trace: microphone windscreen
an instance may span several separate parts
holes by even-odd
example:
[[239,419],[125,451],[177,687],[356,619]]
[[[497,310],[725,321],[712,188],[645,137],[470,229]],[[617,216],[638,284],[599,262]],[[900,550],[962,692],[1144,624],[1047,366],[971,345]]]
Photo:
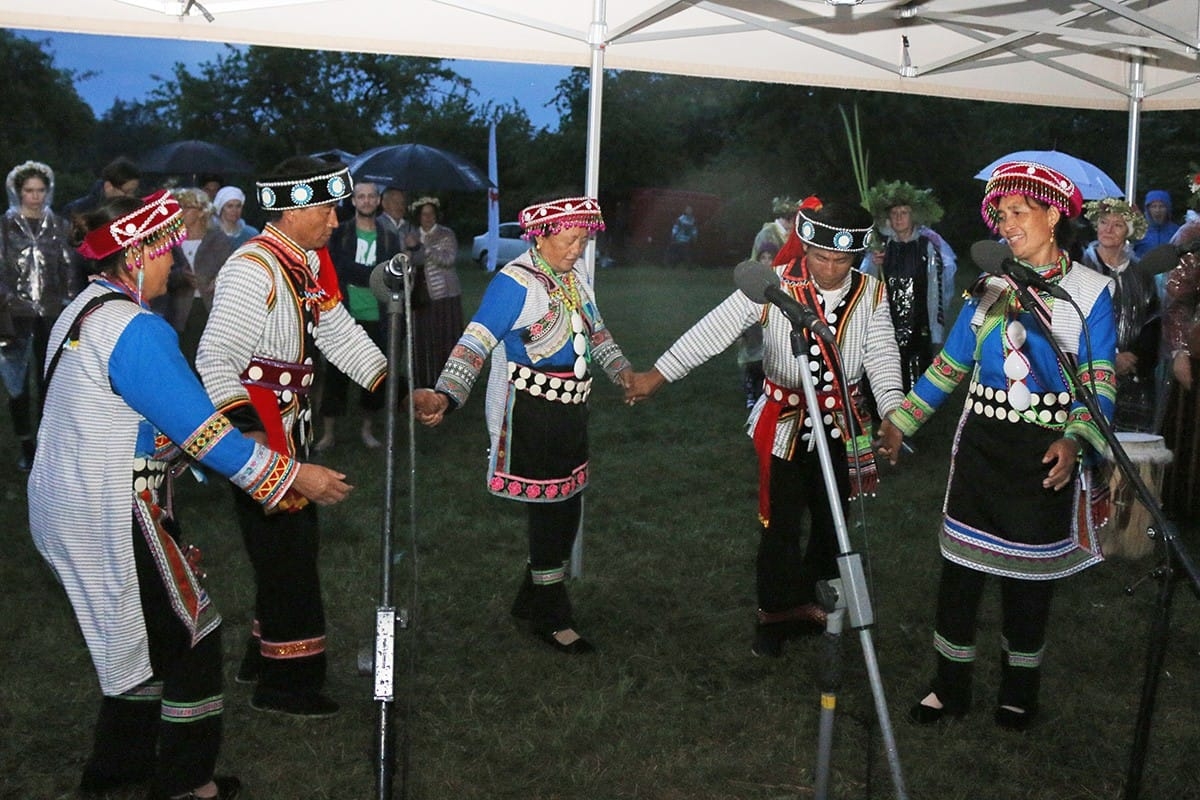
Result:
[[388,277],[386,274],[386,261],[375,266],[372,270],[369,280],[369,287],[374,295],[380,302],[387,303],[391,300],[393,294],[393,290],[388,284]]
[[1012,254],[1010,248],[1005,244],[992,240],[980,240],[971,245],[970,252],[972,260],[982,271],[990,273],[1001,273],[1001,263],[1007,258],[1011,258]]
[[735,267],[734,274],[735,283],[739,290],[751,300],[757,303],[767,303],[766,291],[769,287],[779,285],[779,277],[773,269],[755,260],[748,260],[742,262]]
[[1168,243],[1156,246],[1145,253],[1134,268],[1141,274],[1151,276],[1170,271],[1179,263],[1180,253],[1176,246]]

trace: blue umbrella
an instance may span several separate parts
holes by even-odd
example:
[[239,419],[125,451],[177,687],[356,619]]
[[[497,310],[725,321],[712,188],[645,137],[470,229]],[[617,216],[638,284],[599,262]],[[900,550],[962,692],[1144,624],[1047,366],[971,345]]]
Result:
[[1013,161],[1029,161],[1038,163],[1059,171],[1075,183],[1086,201],[1108,197],[1124,198],[1124,192],[1104,171],[1092,164],[1067,153],[1055,150],[1045,151],[1025,150],[1010,153],[997,159],[981,170],[975,177],[986,181],[994,170],[1002,163]]

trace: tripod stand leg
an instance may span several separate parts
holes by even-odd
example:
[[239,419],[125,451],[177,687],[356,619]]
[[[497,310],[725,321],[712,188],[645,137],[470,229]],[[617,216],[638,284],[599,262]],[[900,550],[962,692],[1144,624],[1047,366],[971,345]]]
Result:
[[818,800],[825,800],[828,796],[834,720],[837,702],[837,695],[841,682],[841,633],[845,609],[843,605],[829,612],[826,621],[826,631],[823,635],[819,684],[821,690],[818,738],[817,763],[814,778],[814,797]]
[[1170,613],[1175,583],[1174,572],[1168,567],[1164,571],[1157,601],[1156,611],[1149,638],[1140,704],[1123,797],[1127,800],[1136,800],[1139,796],[1158,685],[1168,645]]

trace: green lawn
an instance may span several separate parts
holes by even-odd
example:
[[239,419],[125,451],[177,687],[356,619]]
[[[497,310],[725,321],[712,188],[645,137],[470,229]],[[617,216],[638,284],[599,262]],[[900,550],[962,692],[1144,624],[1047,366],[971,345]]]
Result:
[[[414,609],[414,625],[399,636],[400,723],[410,738],[408,795],[422,799],[523,798],[770,799],[811,796],[817,755],[819,640],[790,641],[782,660],[757,660],[749,654],[754,606],[755,469],[734,353],[730,350],[644,405],[628,408],[608,384],[592,393],[593,483],[586,496],[584,575],[571,586],[580,628],[602,651],[594,658],[564,659],[514,625],[507,612],[525,556],[524,515],[517,504],[490,498],[483,487],[487,442],[482,419],[482,389],[440,428],[416,432],[416,464],[409,464],[406,417],[397,444],[397,598]],[[1084,800],[1122,796],[1155,591],[1150,581],[1129,597],[1124,589],[1153,563],[1108,562],[1059,584],[1045,665],[1042,719],[1026,735],[1003,734],[990,721],[998,668],[998,602],[991,588],[983,607],[975,714],[941,728],[917,729],[903,718],[929,679],[933,598],[939,563],[935,537],[957,402],[912,441],[917,452],[884,472],[880,495],[853,509],[851,539],[868,560],[876,622],[872,634],[910,797]],[[326,462],[344,469],[358,487],[349,502],[323,511],[322,563],[331,660],[329,692],[344,704],[341,715],[324,721],[293,721],[251,711],[248,690],[231,682],[251,614],[251,581],[225,486],[183,482],[177,498],[184,529],[204,549],[212,594],[225,615],[227,715],[221,771],[241,775],[250,798],[375,798],[372,738],[378,717],[370,680],[356,674],[357,651],[371,641],[379,583],[379,530],[385,456],[358,445],[354,420],[345,420]],[[0,798],[71,798],[89,743],[99,689],[69,607],[28,538],[23,478],[13,467],[17,453],[6,421],[0,424],[0,488],[12,522],[1,531],[0,597]],[[619,267],[598,273],[599,303],[608,323],[637,367],[644,369],[685,328],[733,289],[728,270]],[[1179,591],[1143,785],[1146,798],[1200,798],[1200,619],[1192,593]],[[832,759],[832,793],[837,798],[894,797],[858,636],[846,635]],[[487,277],[468,266],[463,272],[469,316]],[[409,477],[416,470],[415,531],[411,529]],[[1021,502],[997,490],[997,502]]]

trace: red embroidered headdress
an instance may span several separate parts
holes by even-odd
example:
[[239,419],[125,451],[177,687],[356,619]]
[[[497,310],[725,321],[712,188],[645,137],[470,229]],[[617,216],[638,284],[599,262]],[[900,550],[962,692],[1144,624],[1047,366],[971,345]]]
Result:
[[88,233],[77,251],[86,258],[99,260],[144,241],[154,251],[163,252],[182,241],[186,234],[183,228],[181,207],[166,189],[143,198],[144,205],[132,212]]
[[570,197],[557,199],[527,207],[520,212],[518,219],[524,232],[523,238],[529,239],[535,236],[548,236],[573,227],[582,227],[593,233],[604,230],[605,226],[598,201],[589,197]]
[[1029,197],[1056,208],[1069,219],[1078,216],[1082,209],[1083,197],[1077,186],[1061,172],[1036,162],[1015,161],[1002,163],[992,173],[987,183],[981,207],[981,213],[985,222],[993,232],[997,232],[998,224],[997,203],[1003,197],[1014,194]]

